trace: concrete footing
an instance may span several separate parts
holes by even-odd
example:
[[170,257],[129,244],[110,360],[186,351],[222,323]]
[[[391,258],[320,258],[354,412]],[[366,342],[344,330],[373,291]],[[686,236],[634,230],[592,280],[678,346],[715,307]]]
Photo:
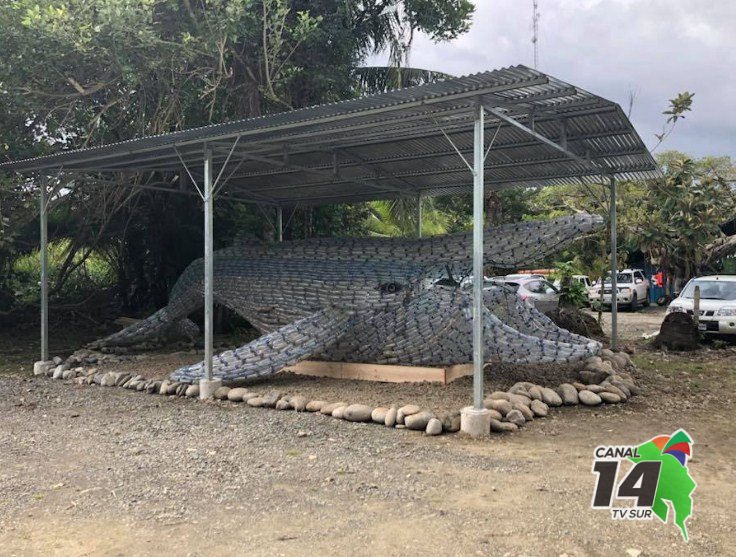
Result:
[[214,379],[210,380],[204,379],[200,379],[199,386],[199,398],[204,400],[213,398],[215,392],[218,388],[222,386],[222,379]]
[[57,366],[55,364],[51,359],[47,361],[38,361],[34,362],[33,367],[33,375],[38,376],[45,375],[48,370]]
[[461,410],[461,432],[465,433],[475,438],[489,437],[490,433],[490,428],[491,414],[489,410],[485,409],[477,409],[473,407],[466,407]]

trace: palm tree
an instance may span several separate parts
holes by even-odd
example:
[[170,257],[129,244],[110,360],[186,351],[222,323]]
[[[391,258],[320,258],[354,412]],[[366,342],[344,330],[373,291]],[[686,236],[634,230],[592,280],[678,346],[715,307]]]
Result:
[[[398,199],[394,200],[381,200],[368,203],[369,215],[366,226],[370,234],[374,236],[392,236],[417,237],[418,225],[417,219],[418,213],[416,201],[408,199]],[[432,199],[423,199],[423,210],[422,227],[423,235],[434,235],[446,233],[448,226],[448,220],[446,215],[436,209]]]

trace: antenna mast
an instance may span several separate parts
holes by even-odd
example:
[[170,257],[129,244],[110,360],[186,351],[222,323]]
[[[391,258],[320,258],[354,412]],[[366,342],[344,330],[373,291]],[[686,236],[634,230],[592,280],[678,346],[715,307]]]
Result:
[[532,40],[534,52],[534,69],[538,69],[538,27],[539,19],[538,4],[538,0],[533,0],[533,5],[532,36]]

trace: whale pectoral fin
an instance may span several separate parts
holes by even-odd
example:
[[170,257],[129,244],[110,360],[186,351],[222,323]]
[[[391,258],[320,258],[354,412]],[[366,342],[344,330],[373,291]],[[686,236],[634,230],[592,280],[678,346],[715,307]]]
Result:
[[[234,350],[224,352],[214,357],[213,364],[213,376],[229,381],[274,374],[286,367],[310,356],[319,353],[337,341],[353,327],[355,317],[341,311],[329,309],[319,311],[307,317],[294,322]],[[192,382],[204,376],[204,362],[180,368],[172,374],[172,379],[185,382]]]

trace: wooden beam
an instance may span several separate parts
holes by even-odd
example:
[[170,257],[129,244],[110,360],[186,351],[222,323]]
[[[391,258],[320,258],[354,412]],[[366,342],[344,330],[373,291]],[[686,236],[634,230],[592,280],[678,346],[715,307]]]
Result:
[[472,374],[472,364],[463,364],[444,367],[437,367],[386,365],[362,363],[330,362],[304,360],[292,366],[286,367],[283,371],[290,372],[295,374],[331,378],[401,383],[406,382],[435,382],[445,384],[464,376]]

